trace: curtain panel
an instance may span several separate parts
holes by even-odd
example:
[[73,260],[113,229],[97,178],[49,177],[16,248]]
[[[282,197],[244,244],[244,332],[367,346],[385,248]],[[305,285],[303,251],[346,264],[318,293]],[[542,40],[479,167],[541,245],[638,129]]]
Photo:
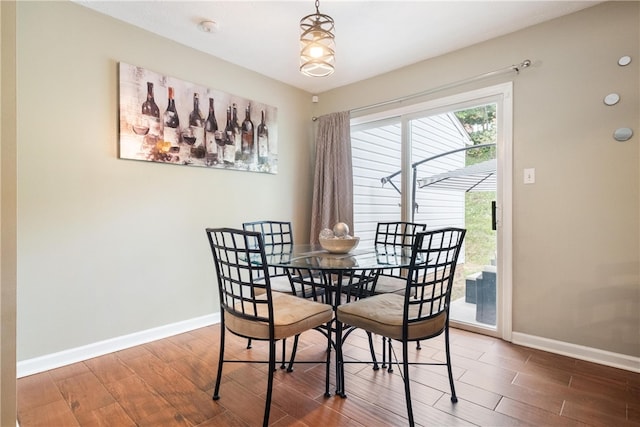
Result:
[[310,243],[319,243],[318,235],[323,228],[331,228],[338,222],[345,222],[350,228],[350,234],[354,235],[353,228],[353,184],[350,129],[350,113],[346,111],[325,115],[318,118],[318,127],[316,137],[316,156],[310,236]]

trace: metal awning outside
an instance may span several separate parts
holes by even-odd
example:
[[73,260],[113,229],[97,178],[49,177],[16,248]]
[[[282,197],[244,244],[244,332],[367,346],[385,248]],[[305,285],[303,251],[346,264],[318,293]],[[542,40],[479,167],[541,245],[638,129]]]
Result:
[[495,158],[487,161],[482,162],[454,170],[438,174],[425,178],[420,178],[416,180],[419,188],[428,187],[434,189],[455,190],[469,192],[492,191],[496,191],[497,186],[496,181],[496,169],[497,163]]

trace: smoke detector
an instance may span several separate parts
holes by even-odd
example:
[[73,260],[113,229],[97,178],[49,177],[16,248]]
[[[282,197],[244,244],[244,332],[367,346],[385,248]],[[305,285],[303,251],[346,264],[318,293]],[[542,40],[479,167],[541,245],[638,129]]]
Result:
[[208,33],[215,33],[218,31],[219,25],[216,21],[210,20],[203,20],[198,24],[198,28],[202,31]]

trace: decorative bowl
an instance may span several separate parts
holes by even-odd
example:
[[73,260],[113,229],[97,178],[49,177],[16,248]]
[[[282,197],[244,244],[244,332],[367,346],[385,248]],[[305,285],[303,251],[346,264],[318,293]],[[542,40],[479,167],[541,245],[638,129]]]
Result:
[[359,241],[359,237],[353,237],[349,239],[337,238],[324,239],[326,238],[319,238],[320,245],[326,250],[331,253],[342,254],[348,253],[358,245]]

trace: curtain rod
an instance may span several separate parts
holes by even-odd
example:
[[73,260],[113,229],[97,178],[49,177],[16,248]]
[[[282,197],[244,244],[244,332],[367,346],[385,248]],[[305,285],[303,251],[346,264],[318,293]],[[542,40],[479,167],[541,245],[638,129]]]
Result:
[[[416,98],[441,91],[488,77],[504,73],[515,71],[518,75],[521,70],[530,67],[532,62],[528,59],[526,59],[518,64],[513,65],[496,70],[481,74],[461,80],[433,88],[414,94],[362,107],[355,108],[349,111],[352,113],[376,108],[390,104],[397,103]],[[317,117],[313,116],[311,120],[316,121]]]

